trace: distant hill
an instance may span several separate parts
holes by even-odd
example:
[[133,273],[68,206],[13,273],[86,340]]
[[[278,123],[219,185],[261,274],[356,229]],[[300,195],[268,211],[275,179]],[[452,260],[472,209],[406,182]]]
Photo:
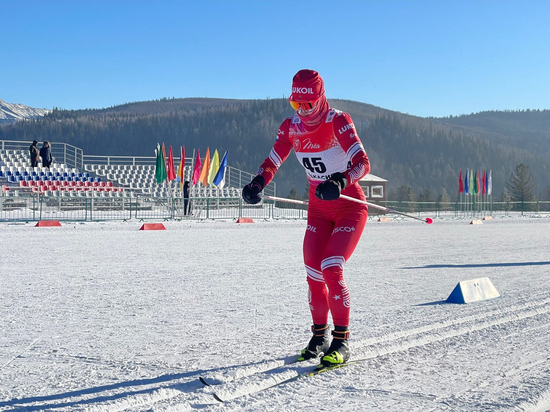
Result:
[[27,106],[22,104],[12,103],[7,103],[0,99],[0,124],[13,123],[20,120],[30,119],[43,116],[50,112],[50,110],[44,109],[38,109]]
[[[457,195],[459,170],[468,168],[493,170],[494,193],[499,197],[511,174],[520,162],[530,166],[540,194],[550,183],[549,149],[550,145],[550,111],[500,112],[489,112],[450,118],[423,118],[395,112],[368,104],[344,100],[329,100],[332,106],[350,113],[371,160],[372,173],[388,180],[388,188],[392,191],[403,185],[411,186],[424,200],[437,199],[444,189],[455,199]],[[207,147],[222,152],[229,150],[229,165],[254,173],[268,155],[281,122],[294,113],[285,99],[249,100],[194,98],[135,102],[108,108],[70,111],[56,109],[40,118],[0,126],[0,139],[13,140],[45,140],[66,142],[82,148],[86,154],[105,155],[152,156],[157,141],[177,147],[184,144],[189,157],[195,148],[204,156]],[[275,178],[279,195],[285,196],[294,188],[303,195],[307,182],[302,167],[291,154]]]
[[522,110],[520,111],[487,111],[474,114],[438,119],[440,121],[447,124],[452,125],[454,129],[474,135],[479,136],[499,144],[505,144],[523,150],[527,150],[532,153],[537,153],[541,155],[550,155],[550,110]]

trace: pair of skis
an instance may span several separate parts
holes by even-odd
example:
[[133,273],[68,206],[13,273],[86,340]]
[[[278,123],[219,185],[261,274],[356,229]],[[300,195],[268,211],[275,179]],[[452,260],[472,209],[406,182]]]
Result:
[[[212,395],[218,402],[224,402],[236,399],[242,396],[254,394],[285,384],[304,378],[313,377],[322,373],[356,364],[366,359],[355,360],[341,364],[329,366],[314,365],[308,366],[301,372],[293,368],[288,368],[282,372],[274,373],[262,379],[259,374],[275,370],[282,367],[302,363],[298,361],[298,356],[295,356],[270,362],[266,362],[263,369],[252,372],[248,372],[244,371],[241,377],[237,372],[235,379],[229,382],[225,382],[213,381],[201,376],[199,379],[205,386],[216,388]],[[246,380],[248,378],[248,382],[242,382]]]

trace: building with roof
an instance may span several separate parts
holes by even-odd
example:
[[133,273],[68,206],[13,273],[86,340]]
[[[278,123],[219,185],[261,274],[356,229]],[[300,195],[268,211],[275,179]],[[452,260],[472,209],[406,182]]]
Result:
[[369,173],[360,180],[359,183],[365,194],[367,201],[371,201],[376,203],[386,201],[387,199],[386,190],[386,186],[387,180]]

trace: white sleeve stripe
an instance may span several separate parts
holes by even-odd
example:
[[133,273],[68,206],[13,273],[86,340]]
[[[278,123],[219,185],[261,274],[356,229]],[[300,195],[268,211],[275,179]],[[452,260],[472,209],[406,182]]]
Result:
[[282,162],[281,158],[280,157],[274,149],[272,149],[269,155],[269,159],[274,163],[277,168],[281,166]]
[[350,159],[351,159],[358,153],[365,150],[364,149],[363,147],[360,143],[356,142],[349,148],[347,153],[349,158]]

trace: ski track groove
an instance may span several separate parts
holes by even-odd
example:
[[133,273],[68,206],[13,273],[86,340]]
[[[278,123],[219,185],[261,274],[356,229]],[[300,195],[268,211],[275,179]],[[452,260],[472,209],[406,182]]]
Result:
[[[88,396],[76,395],[74,400],[70,401],[66,399],[58,403],[52,401],[55,395],[50,398],[47,404],[43,401],[36,401],[26,404],[15,401],[0,403],[0,410],[14,410],[2,408],[8,404],[26,410],[40,410],[41,406],[53,410],[81,405],[87,411],[105,411],[146,410],[176,400],[181,403],[177,410],[186,411],[209,408],[207,407],[220,404],[213,399],[212,394],[224,391],[237,398],[262,391],[262,381],[267,385],[272,385],[280,378],[298,375],[295,369],[298,364],[286,365],[282,358],[248,365],[236,366],[227,369],[224,376],[228,380],[212,386],[192,388],[197,384],[199,374],[173,381],[169,385],[151,384],[149,388],[141,388],[133,393],[118,393],[112,393],[96,397],[97,403]],[[479,313],[443,321],[431,323],[415,328],[353,342],[354,359],[368,360],[389,356],[415,348],[423,347],[446,340],[455,338],[501,325],[550,313],[550,298],[545,298],[494,310],[486,311],[481,307],[476,308]],[[423,397],[432,402],[454,408],[458,405],[467,406],[468,402],[457,397],[472,390],[459,391],[452,397],[440,398],[435,395],[416,393],[397,393],[393,391],[371,388],[370,392],[380,395],[398,398],[405,397]],[[513,409],[520,411],[538,411],[550,404],[550,390],[538,395],[534,401],[527,400]],[[528,369],[544,366],[550,358],[525,364],[519,369]],[[494,377],[496,381],[519,373],[518,367]],[[74,359],[91,362],[103,360],[71,355]],[[350,365],[351,369],[361,365]],[[537,328],[543,328],[549,325],[544,325]]]
[[[532,317],[550,313],[550,307],[545,307],[550,301],[550,297],[540,301],[534,301],[508,307],[504,309],[494,310],[428,325],[405,331],[396,332],[382,337],[369,339],[358,342],[353,346],[354,352],[363,348],[372,348],[361,355],[354,356],[355,359],[368,360],[390,355],[465,335],[508,323],[520,321]],[[258,392],[262,386],[256,381],[253,385],[244,383],[231,388],[231,382],[222,385],[228,389],[216,388],[228,399],[233,399],[247,394],[246,387],[252,393]],[[276,373],[272,373],[264,381],[264,386],[269,387],[277,380]],[[373,345],[379,345],[382,347],[372,349]],[[396,342],[390,345],[382,344]],[[444,333],[435,333],[442,330]]]

